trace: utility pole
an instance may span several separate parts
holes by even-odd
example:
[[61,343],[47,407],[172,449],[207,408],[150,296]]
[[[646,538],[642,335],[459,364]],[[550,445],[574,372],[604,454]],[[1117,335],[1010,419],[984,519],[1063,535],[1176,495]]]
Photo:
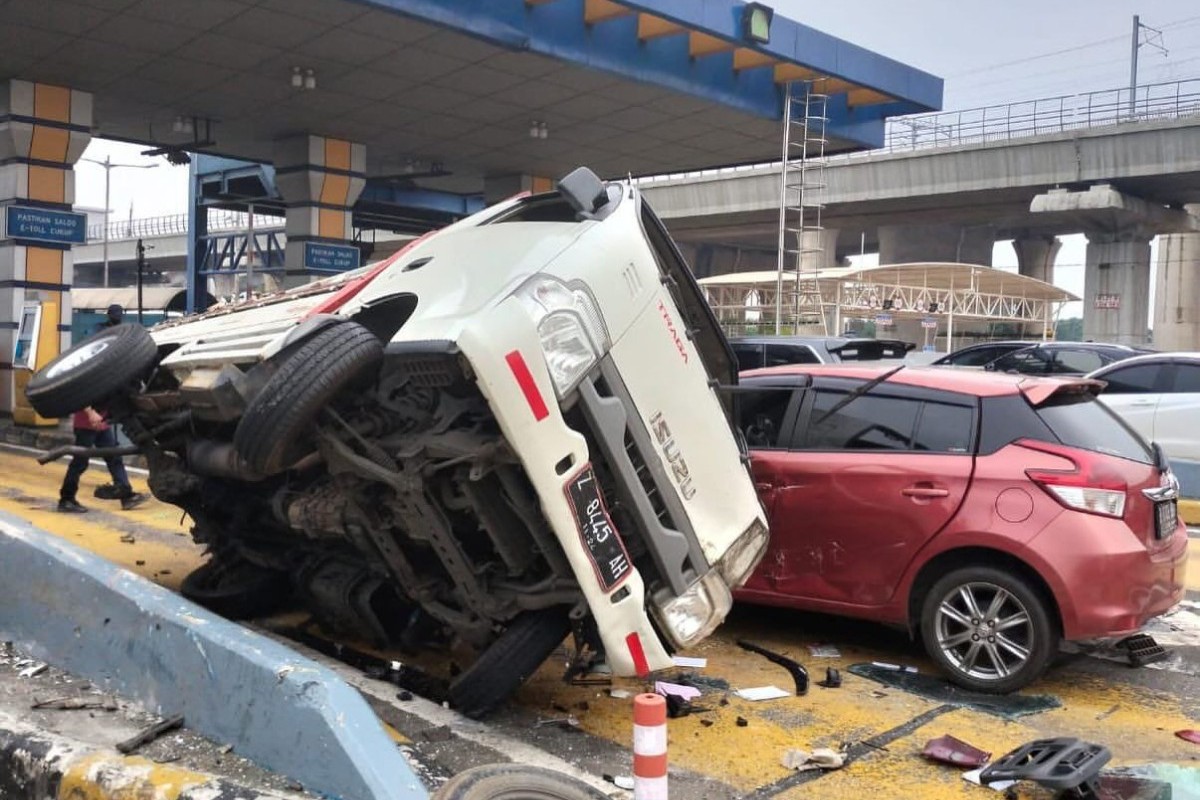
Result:
[[103,234],[103,287],[107,288],[110,283],[108,248],[109,241],[110,181],[111,170],[117,168],[134,168],[149,169],[158,167],[158,164],[137,164],[113,163],[110,156],[106,155],[103,161],[97,159],[85,158],[79,159],[102,166],[105,170],[105,200]]
[[145,251],[143,240],[139,238],[136,244],[136,272],[137,302],[138,306],[137,313],[137,319],[139,325],[143,324],[143,294]]
[[1129,114],[1131,119],[1135,116],[1138,62],[1138,53],[1140,45],[1140,34],[1141,24],[1139,15],[1133,15],[1131,50],[1131,59],[1129,109]]

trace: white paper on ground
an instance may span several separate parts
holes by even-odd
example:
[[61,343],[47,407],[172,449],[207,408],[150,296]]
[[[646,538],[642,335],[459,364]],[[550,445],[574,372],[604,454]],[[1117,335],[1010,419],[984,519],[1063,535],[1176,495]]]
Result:
[[655,681],[655,692],[663,696],[671,695],[678,696],[685,700],[690,700],[701,696],[701,691],[693,687],[664,681]]
[[707,658],[679,656],[672,656],[673,665],[684,668],[707,668]]
[[810,645],[808,648],[811,656],[817,658],[839,658],[841,654],[837,647],[833,645]]
[[[977,769],[965,772],[962,775],[963,779],[977,785],[983,785],[979,777],[986,766]],[[1002,792],[1017,783],[1017,781],[999,781],[988,784],[987,788]]]
[[744,689],[740,689],[736,693],[740,698],[751,701],[760,701],[778,699],[792,696],[789,692],[783,690],[775,686],[769,686],[755,687]]

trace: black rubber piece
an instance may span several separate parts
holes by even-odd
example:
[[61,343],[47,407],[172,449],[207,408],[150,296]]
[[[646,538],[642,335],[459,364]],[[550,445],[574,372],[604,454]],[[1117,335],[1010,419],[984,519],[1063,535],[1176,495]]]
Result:
[[525,612],[515,618],[494,642],[464,671],[455,678],[449,689],[451,705],[466,716],[473,718],[482,717],[500,705],[525,682],[563,641],[571,630],[567,607],[560,606],[542,610]]
[[543,768],[509,763],[478,766],[460,773],[452,778],[431,796],[431,800],[607,800],[607,796],[583,783],[560,773]]
[[353,322],[344,322],[321,330],[302,343],[287,356],[243,414],[234,433],[233,442],[238,454],[256,471],[269,475],[283,471],[314,449],[310,426],[319,413],[336,395],[378,362],[384,353],[382,343],[367,329]]
[[[923,600],[919,627],[923,643],[929,656],[949,677],[952,682],[972,691],[999,694],[1006,694],[1024,688],[1042,675],[1059,649],[1060,636],[1052,616],[1048,600],[1023,577],[1008,570],[989,566],[967,566],[953,570],[934,583]],[[1017,598],[1028,612],[1034,629],[1034,640],[1030,648],[1030,657],[1022,667],[1004,678],[990,679],[973,677],[959,670],[943,653],[937,641],[935,618],[938,605],[955,587],[974,582],[985,582],[999,586]]]
[[807,670],[796,660],[754,644],[740,639],[736,644],[743,649],[761,655],[770,661],[783,667],[790,673],[794,681],[796,694],[799,696],[807,693],[809,686],[809,676]]
[[1006,780],[1029,780],[1056,791],[1074,791],[1078,797],[1095,797],[1100,771],[1111,758],[1111,753],[1107,747],[1082,741],[1076,738],[1060,737],[1029,742],[1002,756],[981,771],[980,780],[983,785]]
[[233,557],[212,559],[191,572],[182,581],[180,592],[184,597],[228,619],[244,619],[270,612],[278,608],[290,593],[290,582],[286,574],[257,566]]
[[[64,417],[89,406],[103,406],[104,402],[145,375],[157,360],[157,347],[146,329],[137,324],[122,324],[103,329],[74,346],[47,364],[32,377],[26,387],[26,396],[37,413],[47,418]],[[105,347],[83,362],[52,377],[47,376],[59,364],[81,349],[103,342]]]

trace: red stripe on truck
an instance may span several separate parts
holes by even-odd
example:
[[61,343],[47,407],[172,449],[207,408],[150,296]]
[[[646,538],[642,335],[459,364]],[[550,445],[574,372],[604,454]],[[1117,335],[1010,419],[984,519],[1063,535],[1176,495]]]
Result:
[[517,349],[505,355],[505,359],[509,366],[532,411],[536,421],[540,421],[549,415],[548,409],[546,404],[524,358]]

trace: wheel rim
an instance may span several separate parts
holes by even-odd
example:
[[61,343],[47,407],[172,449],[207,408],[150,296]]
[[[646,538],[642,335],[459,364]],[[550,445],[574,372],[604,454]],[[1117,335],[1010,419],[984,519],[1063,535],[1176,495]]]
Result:
[[67,354],[57,363],[51,366],[46,372],[46,378],[53,378],[77,368],[109,347],[109,339],[105,338],[81,346],[73,352]]
[[972,678],[988,681],[1000,681],[1020,671],[1029,660],[1035,645],[1035,633],[1029,610],[1016,596],[1001,586],[986,582],[972,582],[956,586],[944,596],[938,606],[935,626],[938,645],[945,658],[955,669]]

